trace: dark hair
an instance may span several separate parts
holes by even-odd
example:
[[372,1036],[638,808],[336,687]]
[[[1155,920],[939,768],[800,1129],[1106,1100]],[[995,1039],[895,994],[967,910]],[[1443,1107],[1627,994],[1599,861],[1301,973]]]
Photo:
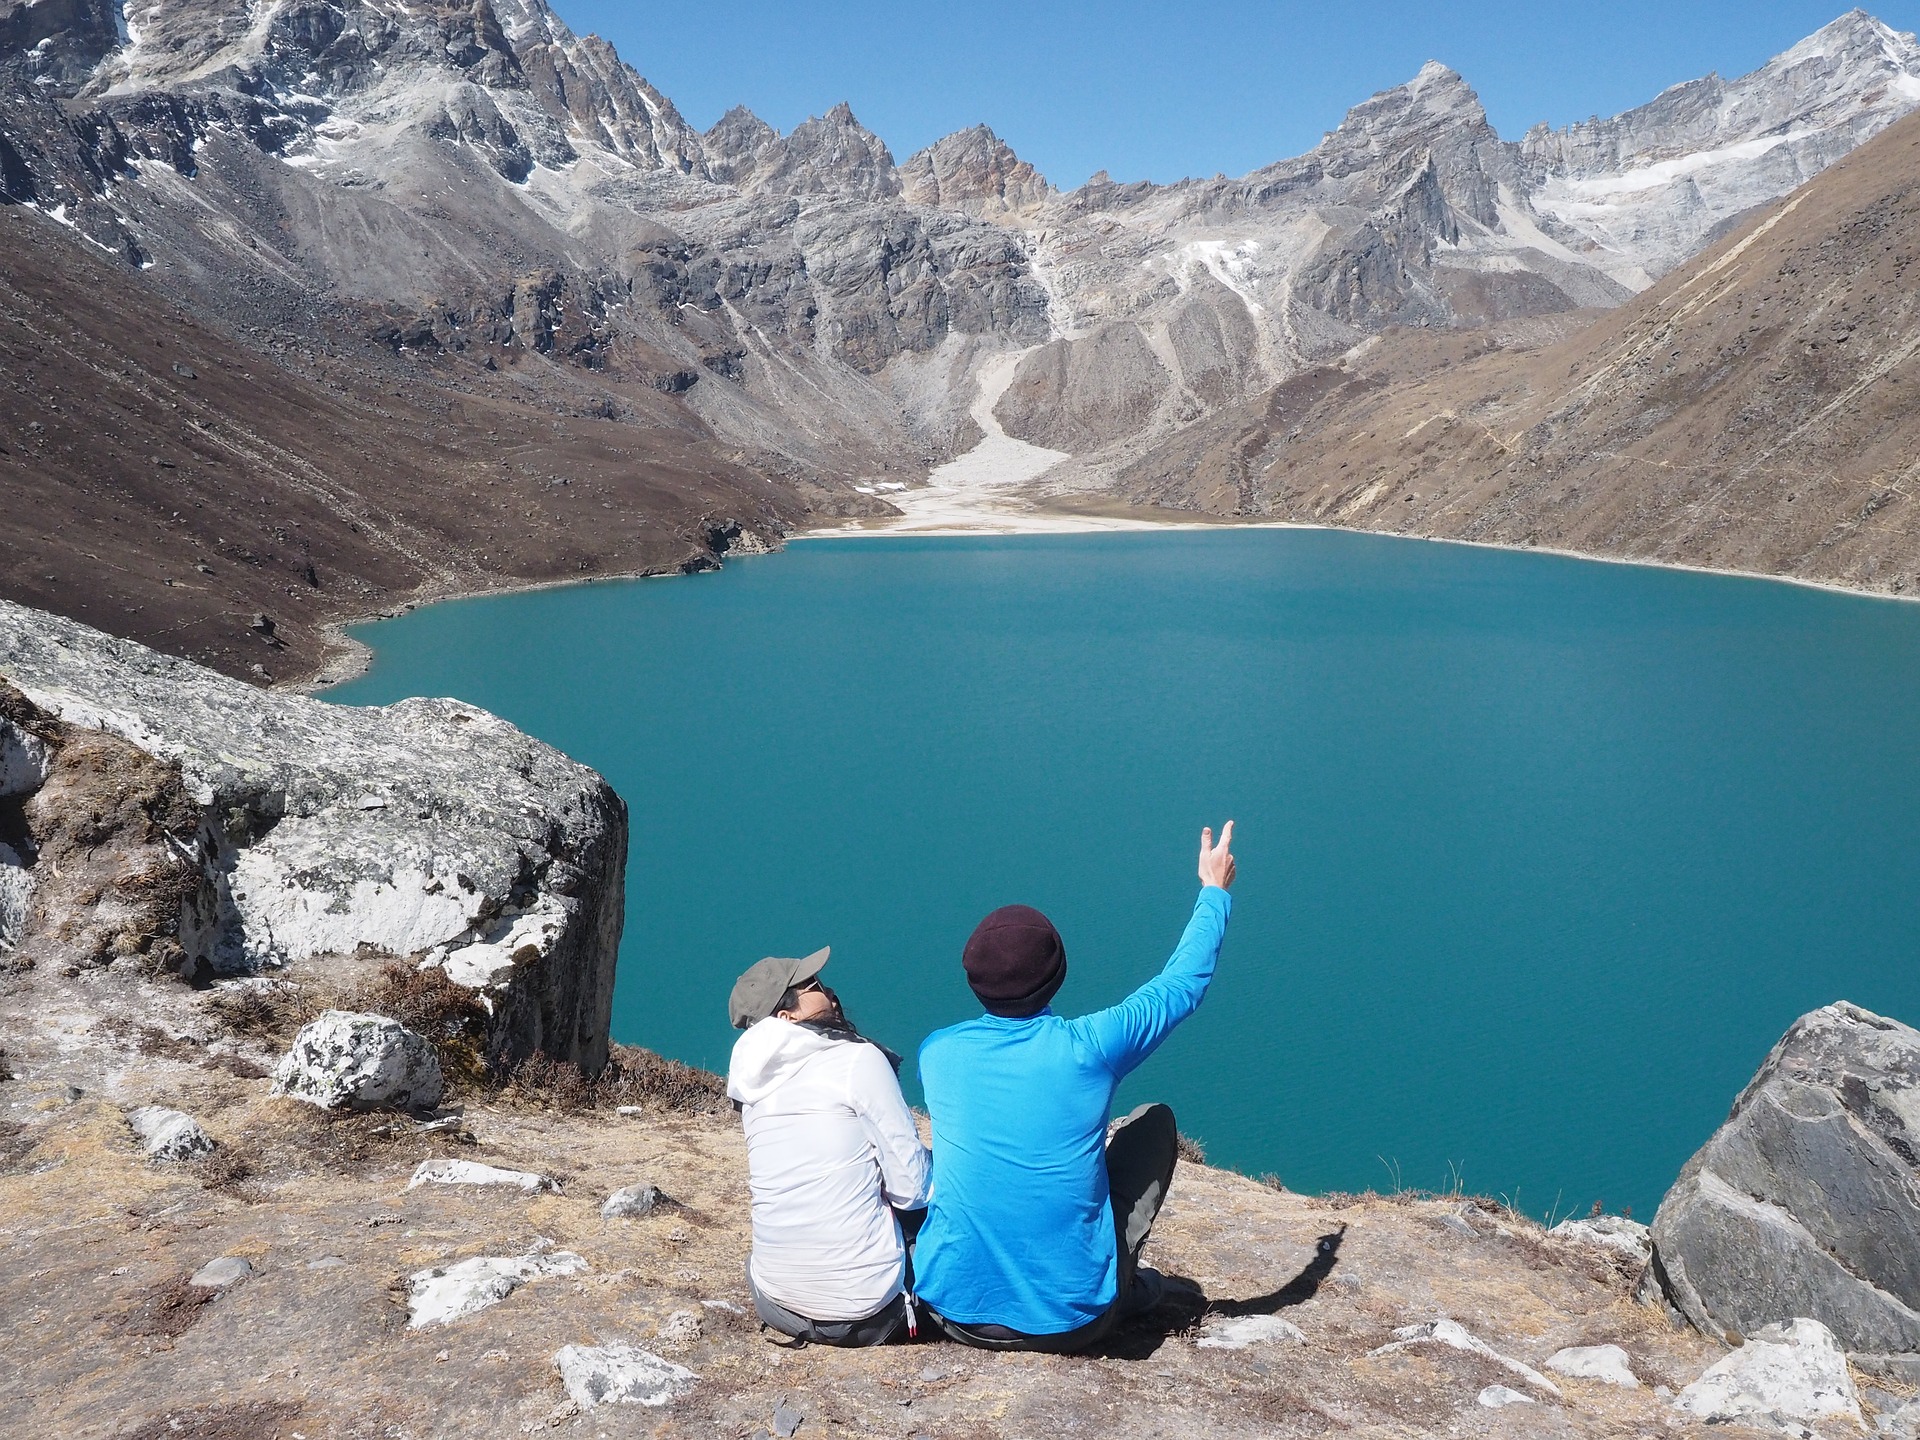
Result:
[[768,1014],[775,1015],[796,1010],[800,1004],[798,987],[789,987],[780,997]]

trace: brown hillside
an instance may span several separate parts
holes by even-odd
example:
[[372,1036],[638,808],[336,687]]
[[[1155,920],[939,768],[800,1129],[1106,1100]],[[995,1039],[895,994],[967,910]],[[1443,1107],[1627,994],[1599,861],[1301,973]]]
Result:
[[[326,623],[434,595],[520,583],[704,567],[729,544],[731,526],[771,537],[805,509],[794,491],[746,470],[672,396],[635,386],[620,421],[585,414],[545,360],[530,356],[457,387],[372,352],[345,354],[309,333],[273,332],[250,338],[183,311],[152,284],[25,207],[0,204],[0,587],[8,596],[246,677],[310,675],[327,655]],[[274,621],[271,636],[250,627],[262,612]]]
[[1499,349],[1406,381],[1381,373],[1366,352],[1295,378],[1230,417],[1196,428],[1131,464],[1121,475],[1123,493],[1140,502],[1381,530],[1760,571],[1900,591],[1920,581],[1920,542],[1912,493],[1920,461],[1920,115],[1903,121],[1641,296],[1556,345],[1522,354]]

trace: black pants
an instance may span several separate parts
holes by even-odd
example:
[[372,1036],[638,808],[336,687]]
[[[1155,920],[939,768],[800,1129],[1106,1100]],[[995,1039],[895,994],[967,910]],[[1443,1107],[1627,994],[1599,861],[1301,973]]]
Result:
[[848,1321],[817,1321],[788,1310],[763,1294],[753,1282],[749,1263],[748,1283],[758,1317],[765,1324],[802,1342],[850,1348],[868,1347],[906,1338],[917,1329],[917,1319],[909,1324],[912,1282],[912,1244],[925,1218],[925,1210],[895,1211],[907,1247],[906,1290],[869,1317]]
[[965,1325],[934,1315],[941,1328],[954,1339],[983,1348],[1072,1354],[1097,1344],[1127,1313],[1141,1252],[1169,1190],[1177,1156],[1177,1127],[1172,1109],[1163,1103],[1139,1106],[1116,1125],[1106,1144],[1106,1158],[1118,1253],[1116,1297],[1109,1309],[1093,1321],[1068,1332],[1034,1335],[991,1324]]

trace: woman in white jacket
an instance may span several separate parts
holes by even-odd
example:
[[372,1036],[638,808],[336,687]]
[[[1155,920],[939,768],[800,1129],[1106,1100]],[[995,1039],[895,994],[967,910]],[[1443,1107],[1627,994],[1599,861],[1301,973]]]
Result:
[[831,953],[825,948],[803,959],[767,958],[750,968],[735,984],[728,1008],[734,1025],[745,1030],[732,1051],[727,1090],[740,1109],[748,1147],[753,1239],[748,1276],[757,1311],[764,1323],[801,1340],[844,1346],[873,1345],[916,1331],[906,1248],[897,1212],[925,1207],[931,1165],[897,1083],[897,1059],[852,1029],[832,992],[816,979]]

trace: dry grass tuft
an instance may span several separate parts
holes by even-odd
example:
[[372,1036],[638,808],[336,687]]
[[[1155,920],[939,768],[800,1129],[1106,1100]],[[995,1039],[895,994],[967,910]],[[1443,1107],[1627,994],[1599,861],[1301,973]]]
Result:
[[1191,1164],[1202,1165],[1206,1164],[1206,1153],[1204,1141],[1176,1131],[1176,1153],[1180,1160]]
[[425,1157],[417,1126],[409,1117],[385,1111],[327,1111],[295,1099],[281,1099],[270,1102],[234,1141],[231,1148],[248,1156],[247,1181],[262,1176],[281,1178],[317,1171],[358,1177],[400,1162]]
[[206,1002],[206,1011],[231,1033],[249,1039],[276,1044],[288,1043],[302,1026],[317,1016],[325,1007],[320,998],[303,987],[281,984],[239,987],[216,991]]
[[485,1053],[485,1028],[488,1017],[475,992],[454,982],[439,968],[421,969],[416,961],[395,957],[385,962],[376,973],[342,998],[344,1008],[388,1016],[427,1039],[436,1047],[449,1088],[479,1088],[491,1079]]
[[204,1186],[213,1190],[250,1203],[257,1203],[268,1198],[266,1190],[253,1182],[257,1173],[253,1159],[229,1146],[223,1145],[193,1164]]
[[287,1398],[195,1407],[154,1416],[118,1436],[115,1440],[279,1440],[294,1433],[290,1426],[302,1414],[303,1403]]
[[576,1065],[551,1060],[539,1052],[514,1068],[500,1099],[530,1107],[575,1111],[611,1109],[625,1104],[673,1114],[714,1115],[724,1113],[728,1104],[722,1077],[637,1047],[612,1045],[607,1066],[591,1079]]
[[200,1318],[203,1308],[218,1294],[215,1290],[192,1286],[187,1274],[181,1274],[152,1287],[125,1319],[124,1328],[131,1335],[176,1338],[186,1332]]

